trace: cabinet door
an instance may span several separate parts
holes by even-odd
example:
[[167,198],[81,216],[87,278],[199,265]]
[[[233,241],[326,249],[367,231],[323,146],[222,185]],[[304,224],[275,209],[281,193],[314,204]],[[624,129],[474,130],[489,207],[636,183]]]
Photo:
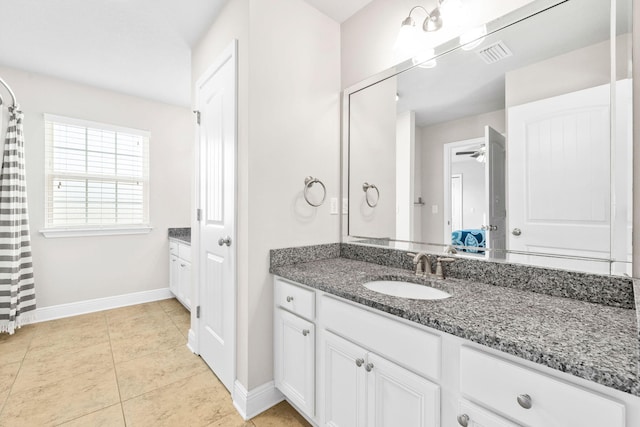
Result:
[[276,309],[274,338],[275,352],[275,386],[309,417],[313,417],[315,412],[315,330],[313,324],[282,309]]
[[[366,408],[366,389],[365,382],[366,378],[364,366],[367,352],[361,348],[325,330],[323,343],[324,361],[322,369],[324,380],[324,398],[323,425],[334,427],[358,427],[365,426]],[[402,424],[394,424],[398,426]]]
[[399,426],[424,427],[436,427],[440,425],[440,392],[438,386],[411,372],[374,354],[369,353],[365,367],[367,374],[367,391],[368,401],[367,406],[368,420],[367,425],[371,427],[395,427]]
[[177,261],[180,263],[179,276],[179,297],[185,306],[190,310],[191,304],[191,263],[180,259]]
[[170,272],[169,281],[170,279],[169,285],[170,291],[177,297],[179,293],[178,285],[179,281],[179,261],[176,255],[170,255]]
[[509,421],[471,403],[461,399],[459,407],[459,412],[457,419],[458,424],[463,427],[518,427],[518,425]]

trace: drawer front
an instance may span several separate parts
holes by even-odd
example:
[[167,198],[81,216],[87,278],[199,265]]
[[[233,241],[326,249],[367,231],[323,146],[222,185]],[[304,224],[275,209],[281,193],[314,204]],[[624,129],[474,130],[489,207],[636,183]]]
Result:
[[457,419],[458,425],[464,425],[466,421],[467,427],[519,427],[518,425],[511,422],[465,400],[460,400],[459,405],[459,409]]
[[355,342],[382,356],[411,370],[426,377],[436,380],[440,380],[441,364],[441,338],[416,327],[403,323],[327,296],[323,296],[320,307],[319,317],[322,321],[324,328]]
[[[623,404],[573,385],[568,384],[545,375],[479,351],[462,346],[460,356],[460,388],[464,395],[488,408],[504,414],[525,425],[552,427],[557,426],[606,427],[625,427],[625,408]],[[530,399],[530,408],[526,410],[527,402],[527,395]]]
[[169,250],[170,254],[178,256],[178,243],[176,242],[170,241],[169,244]]
[[179,244],[178,251],[179,249],[179,257],[186,261],[191,262],[191,248],[189,245]]
[[275,304],[289,311],[299,315],[309,320],[313,320],[315,316],[315,292],[313,291],[280,279],[276,277],[275,282]]

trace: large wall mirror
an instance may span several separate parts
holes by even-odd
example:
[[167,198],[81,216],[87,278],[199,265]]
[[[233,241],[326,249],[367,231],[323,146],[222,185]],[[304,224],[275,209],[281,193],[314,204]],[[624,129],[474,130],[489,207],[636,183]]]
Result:
[[631,0],[570,0],[553,2],[540,0],[486,25],[489,35],[468,46],[443,45],[435,59],[413,66],[409,62],[401,72],[390,71],[345,92],[347,167],[346,171],[349,208],[347,233],[350,240],[364,239],[382,244],[405,242],[457,247],[458,255],[605,274],[631,275],[632,199],[632,169]]

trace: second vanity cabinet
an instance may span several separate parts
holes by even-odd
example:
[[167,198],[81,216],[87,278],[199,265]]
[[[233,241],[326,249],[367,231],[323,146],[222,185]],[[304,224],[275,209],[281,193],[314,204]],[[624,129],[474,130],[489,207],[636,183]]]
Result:
[[169,276],[170,280],[169,287],[171,291],[174,295],[189,311],[191,307],[191,249],[190,245],[173,240],[169,240],[169,258],[170,264],[169,269]]
[[637,398],[468,341],[353,302],[276,277],[275,282],[275,385],[293,405],[315,425],[337,427],[383,426],[430,427],[506,427],[529,426],[558,427],[570,426],[593,427],[631,427],[638,419]]

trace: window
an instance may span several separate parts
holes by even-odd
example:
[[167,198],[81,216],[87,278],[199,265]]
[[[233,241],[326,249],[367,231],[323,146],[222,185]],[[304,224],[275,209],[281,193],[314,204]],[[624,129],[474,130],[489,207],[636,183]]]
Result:
[[109,234],[115,232],[149,232],[149,199],[148,132],[57,116],[45,115],[45,169],[46,188],[44,236],[83,234]]

